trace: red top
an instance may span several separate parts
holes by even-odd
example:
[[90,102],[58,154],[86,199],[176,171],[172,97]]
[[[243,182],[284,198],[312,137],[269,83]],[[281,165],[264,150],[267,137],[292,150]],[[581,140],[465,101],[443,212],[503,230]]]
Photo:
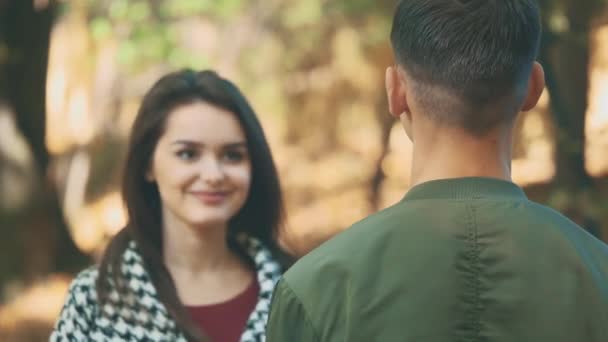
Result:
[[213,342],[239,342],[244,331],[249,317],[257,304],[259,292],[259,285],[257,281],[252,281],[251,285],[242,293],[233,298],[221,303],[201,306],[188,306],[186,307],[195,322]]

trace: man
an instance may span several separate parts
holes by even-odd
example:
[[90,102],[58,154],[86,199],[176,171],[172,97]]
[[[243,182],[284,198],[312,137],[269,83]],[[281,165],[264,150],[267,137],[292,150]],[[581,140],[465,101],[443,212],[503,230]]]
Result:
[[513,124],[518,112],[533,109],[544,88],[543,69],[535,60],[539,46],[540,28],[538,7],[533,0],[402,0],[396,9],[391,36],[397,65],[386,70],[386,84],[390,113],[400,120],[413,145],[412,188],[399,203],[356,224],[301,259],[277,285],[267,328],[267,340],[271,342],[317,341],[394,341],[421,342],[476,341],[517,342],[523,341],[580,342],[608,342],[608,247],[557,212],[528,200],[522,190],[511,182],[510,169]]

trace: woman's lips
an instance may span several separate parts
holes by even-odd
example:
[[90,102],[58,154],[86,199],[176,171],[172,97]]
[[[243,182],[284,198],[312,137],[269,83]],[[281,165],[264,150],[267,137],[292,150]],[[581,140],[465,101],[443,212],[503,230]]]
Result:
[[197,191],[195,192],[191,192],[191,194],[204,203],[208,205],[217,205],[223,203],[230,193],[226,191]]

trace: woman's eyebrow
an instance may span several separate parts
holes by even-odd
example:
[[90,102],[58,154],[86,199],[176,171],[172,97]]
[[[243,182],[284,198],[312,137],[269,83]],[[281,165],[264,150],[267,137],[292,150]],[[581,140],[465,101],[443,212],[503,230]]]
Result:
[[[203,147],[206,145],[205,144],[199,141],[191,140],[185,140],[181,139],[172,142],[171,145],[183,145],[192,146]],[[238,141],[234,142],[231,142],[223,144],[222,145],[223,148],[234,148],[247,147],[247,146],[246,142],[242,141]]]

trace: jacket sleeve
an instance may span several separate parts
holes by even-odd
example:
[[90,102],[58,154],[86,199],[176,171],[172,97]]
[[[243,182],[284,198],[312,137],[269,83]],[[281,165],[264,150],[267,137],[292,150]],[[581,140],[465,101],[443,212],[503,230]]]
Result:
[[76,277],[70,286],[65,302],[58,319],[50,336],[49,342],[85,341],[89,340],[92,326],[92,312],[97,306],[92,291],[95,291],[95,282],[92,273],[97,271],[89,270],[85,270]]
[[289,286],[283,277],[278,283],[273,295],[270,313],[266,331],[267,342],[283,342],[287,341],[294,342],[316,342],[320,341],[316,335],[311,321],[301,301]]

